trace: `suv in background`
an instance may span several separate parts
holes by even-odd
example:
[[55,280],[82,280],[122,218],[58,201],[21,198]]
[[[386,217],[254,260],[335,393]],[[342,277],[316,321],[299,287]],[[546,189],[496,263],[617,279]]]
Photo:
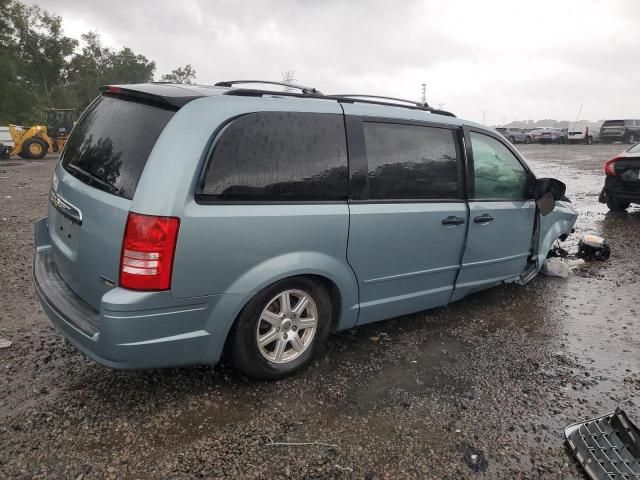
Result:
[[499,132],[513,144],[518,143],[524,143],[528,144],[531,143],[531,137],[527,131],[521,128],[507,127],[499,127],[495,129]]
[[400,105],[396,99],[368,100],[352,96],[326,96],[308,87],[298,93],[236,87],[246,82],[237,81],[208,86],[159,84],[109,86],[85,111],[72,132],[54,172],[48,199],[48,217],[36,222],[34,272],[36,290],[48,318],[73,345],[98,362],[114,368],[146,368],[217,363],[225,347],[235,366],[252,378],[278,379],[307,365],[322,349],[328,333],[448,304],[475,292],[504,283],[526,283],[537,274],[554,242],[570,234],[577,215],[564,196],[565,184],[550,178],[537,179],[515,148],[492,130],[420,104]]
[[628,119],[626,120],[606,120],[602,125],[600,131],[600,141],[603,143],[610,143],[616,141],[621,141],[625,143],[633,144],[640,141],[640,120]]

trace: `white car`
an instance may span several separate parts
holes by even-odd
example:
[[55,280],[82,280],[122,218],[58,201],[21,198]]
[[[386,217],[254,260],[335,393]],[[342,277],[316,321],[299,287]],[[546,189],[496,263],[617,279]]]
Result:
[[599,141],[599,136],[600,126],[596,124],[592,124],[587,122],[578,122],[569,126],[567,137],[569,143],[583,143],[589,145],[595,142]]

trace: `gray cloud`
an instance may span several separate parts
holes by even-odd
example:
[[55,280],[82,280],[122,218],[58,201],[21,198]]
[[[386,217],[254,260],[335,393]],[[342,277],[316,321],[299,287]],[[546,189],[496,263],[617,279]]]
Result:
[[583,103],[583,118],[594,120],[614,116],[640,117],[640,101],[633,89],[640,79],[640,67],[637,62],[640,43],[640,11],[635,0],[563,2],[540,0],[534,2],[494,1],[325,1],[293,0],[209,1],[201,0],[128,2],[116,0],[103,4],[78,0],[42,0],[36,3],[63,16],[66,33],[76,36],[89,29],[97,31],[113,46],[126,45],[158,62],[158,75],[191,62],[202,84],[233,78],[280,79],[282,71],[295,70],[297,80],[328,92],[359,92],[418,98],[422,81],[427,81],[428,100],[471,120],[481,120],[483,109],[490,124],[507,119],[574,118]]

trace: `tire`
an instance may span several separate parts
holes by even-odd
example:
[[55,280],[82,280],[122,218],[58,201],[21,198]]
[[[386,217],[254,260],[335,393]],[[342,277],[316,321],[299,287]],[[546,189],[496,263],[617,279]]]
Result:
[[510,136],[508,140],[511,142],[509,143],[515,144],[515,138],[512,136]]
[[635,144],[637,141],[637,137],[635,133],[630,133],[627,137],[627,142],[625,143],[631,144]]
[[[324,286],[306,277],[292,277],[278,282],[262,290],[248,303],[237,318],[232,331],[229,345],[232,361],[235,367],[249,377],[258,380],[274,380],[283,378],[307,366],[323,347],[332,326],[332,310],[331,297]],[[296,318],[295,308],[304,297],[308,303]],[[290,308],[282,308],[285,291],[288,295]],[[312,325],[311,319],[315,317],[315,328],[300,328],[301,325]],[[263,337],[267,343],[259,347],[258,338]],[[296,337],[299,342],[293,342]]]
[[588,145],[592,145],[593,143],[593,138],[594,137],[590,136],[586,138],[585,144]]
[[561,144],[567,144],[568,142],[566,137],[561,137],[558,139],[558,143]]
[[27,159],[41,159],[47,154],[48,150],[48,145],[45,141],[37,137],[33,137],[28,139],[24,142],[20,153],[19,154],[22,158]]
[[607,200],[607,206],[611,212],[623,212],[629,207],[630,203],[629,201],[619,199],[615,197],[609,197]]
[[532,137],[528,136],[525,138],[525,142],[523,143],[527,144],[530,144],[531,142],[531,138]]

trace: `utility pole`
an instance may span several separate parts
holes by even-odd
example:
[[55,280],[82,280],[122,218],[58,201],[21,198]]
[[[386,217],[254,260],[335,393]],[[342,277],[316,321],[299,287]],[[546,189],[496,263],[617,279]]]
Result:
[[[297,80],[294,78],[295,72],[294,70],[290,70],[282,73],[282,78],[283,82],[288,83],[293,83]],[[290,92],[294,90],[290,87],[284,87],[284,92]]]
[[422,83],[421,85],[422,99],[422,103],[425,104],[426,104],[426,83]]

